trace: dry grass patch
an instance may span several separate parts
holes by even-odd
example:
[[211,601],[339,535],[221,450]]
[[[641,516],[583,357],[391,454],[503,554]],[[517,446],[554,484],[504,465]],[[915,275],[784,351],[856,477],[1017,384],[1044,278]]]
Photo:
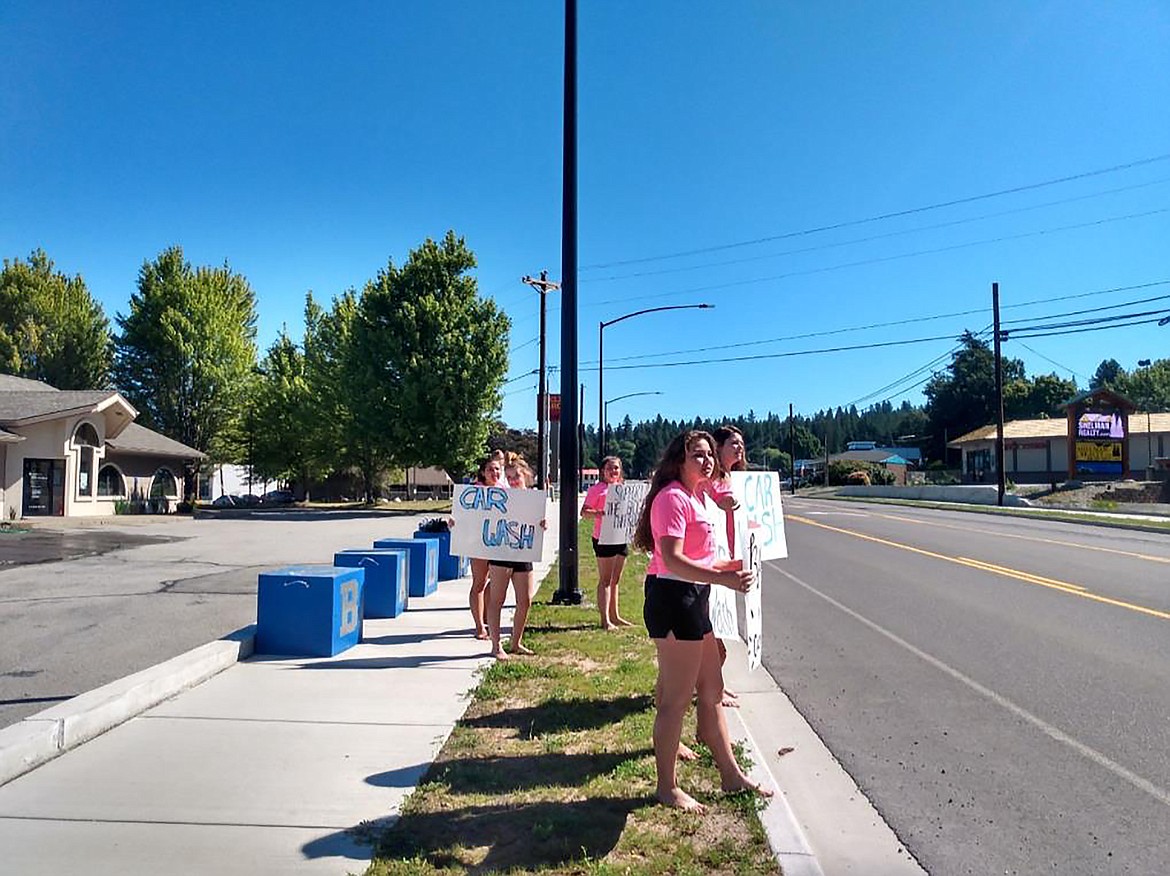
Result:
[[[680,783],[710,807],[705,817],[668,809],[654,802],[655,771],[650,739],[654,712],[652,694],[656,673],[653,647],[640,626],[606,633],[597,627],[595,606],[551,606],[547,601],[558,579],[555,567],[534,604],[526,640],[537,656],[494,663],[485,674],[469,708],[420,785],[404,804],[398,822],[383,834],[368,874],[465,873],[617,874],[758,874],[778,872],[758,818],[755,797],[721,795],[717,770],[705,751],[697,762],[680,764]],[[630,618],[640,617],[645,558],[631,558],[622,581],[623,612]],[[579,532],[581,589],[589,595],[596,573],[586,527]],[[684,737],[694,739],[693,710]]]

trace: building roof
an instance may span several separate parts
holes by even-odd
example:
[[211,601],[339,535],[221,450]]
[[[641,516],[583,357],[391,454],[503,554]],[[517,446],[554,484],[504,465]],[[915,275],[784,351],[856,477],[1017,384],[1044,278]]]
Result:
[[0,392],[23,391],[58,391],[56,388],[46,383],[39,381],[6,374],[0,374]]
[[830,460],[851,460],[902,465],[908,464],[907,460],[889,449],[874,449],[872,450],[853,450],[831,455]]
[[[1004,439],[1011,440],[1067,438],[1068,433],[1068,420],[1063,418],[1019,420],[1004,422]],[[996,424],[991,424],[979,428],[948,442],[947,447],[958,448],[965,444],[982,441],[994,441],[996,436]],[[1170,433],[1170,413],[1149,413],[1149,432],[1154,433]],[[1133,412],[1128,415],[1129,435],[1147,434],[1147,416],[1145,412]]]
[[0,428],[0,443],[15,443],[26,439],[23,436],[12,433]]
[[205,459],[206,455],[195,449],[135,423],[129,423],[116,438],[106,440],[107,445],[113,450],[120,453],[145,454],[190,459]]

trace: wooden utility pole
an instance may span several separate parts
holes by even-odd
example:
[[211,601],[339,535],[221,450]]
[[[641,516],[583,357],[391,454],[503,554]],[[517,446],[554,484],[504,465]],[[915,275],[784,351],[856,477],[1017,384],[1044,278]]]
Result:
[[997,282],[992,282],[993,310],[994,358],[997,428],[995,445],[997,474],[997,504],[1003,507],[1006,488],[1005,462],[1004,425],[1003,379],[1001,352],[1000,312],[999,301],[999,288]]
[[560,284],[547,280],[547,271],[541,271],[539,279],[528,276],[522,277],[522,282],[533,287],[540,295],[538,400],[537,408],[538,434],[538,452],[537,487],[543,490],[548,487],[548,453],[547,444],[548,428],[547,421],[549,408],[547,395],[546,376],[546,297],[549,292],[560,288]]

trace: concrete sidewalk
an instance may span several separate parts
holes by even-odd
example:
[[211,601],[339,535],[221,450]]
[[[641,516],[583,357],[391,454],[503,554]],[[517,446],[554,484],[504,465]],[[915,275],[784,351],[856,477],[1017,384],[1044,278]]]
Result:
[[[429,766],[463,712],[482,668],[491,663],[486,643],[473,639],[467,606],[468,580],[445,582],[398,618],[366,621],[362,643],[330,659],[276,659],[259,656],[235,662],[250,651],[250,638],[214,643],[33,717],[78,742],[121,709],[134,717],[74,748],[67,737],[59,740],[70,750],[0,787],[0,872],[26,874],[127,874],[362,873],[374,850],[363,840],[363,827],[388,823]],[[788,876],[846,873],[885,874],[922,873],[764,671],[747,676],[742,653],[733,648],[728,685],[739,691],[743,708],[728,711],[733,736],[745,740],[759,776],[782,792],[762,813],[773,846]],[[551,526],[545,537],[547,561],[536,566],[537,580],[544,578],[557,551],[557,531]],[[136,698],[155,696],[168,684],[181,693],[143,712]],[[798,748],[782,761],[774,753],[779,739]],[[0,760],[14,753],[0,735]],[[54,717],[64,708],[72,724]]]

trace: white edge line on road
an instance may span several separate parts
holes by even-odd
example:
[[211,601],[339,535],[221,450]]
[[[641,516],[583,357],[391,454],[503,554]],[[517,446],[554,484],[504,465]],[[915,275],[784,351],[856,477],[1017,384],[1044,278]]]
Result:
[[927,653],[792,574],[775,565],[771,566],[782,575],[932,666],[957,680],[991,701],[1037,728],[1052,739],[1067,746],[1165,805],[1170,806],[1170,792],[1145,779],[1092,748],[933,656]]

